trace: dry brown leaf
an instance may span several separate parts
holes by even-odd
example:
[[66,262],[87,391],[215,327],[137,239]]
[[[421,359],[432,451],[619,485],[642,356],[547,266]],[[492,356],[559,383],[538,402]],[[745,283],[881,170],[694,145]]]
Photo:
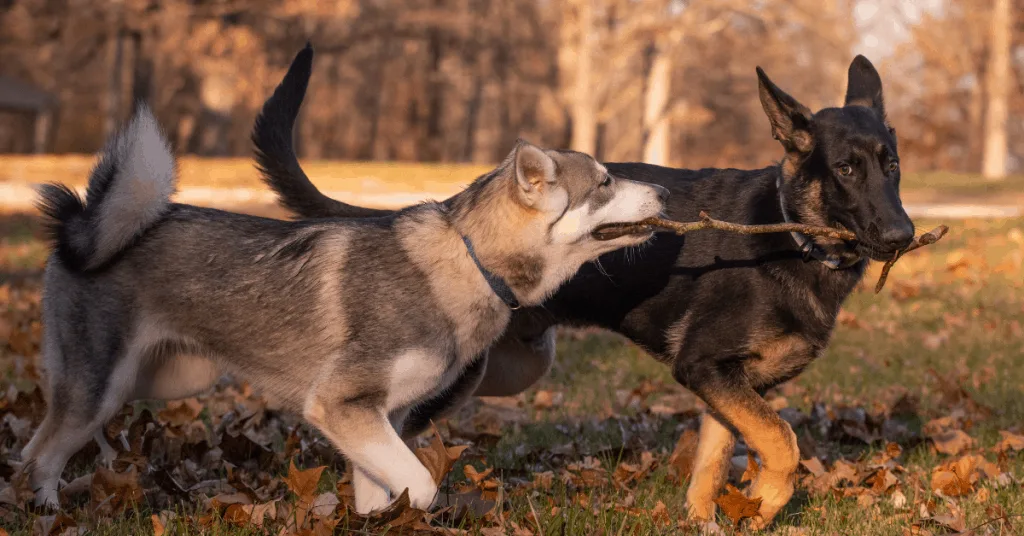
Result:
[[681,436],[677,442],[673,452],[669,459],[670,471],[681,481],[689,478],[692,473],[693,465],[696,454],[698,439],[698,434],[693,430],[687,429]]
[[973,490],[971,483],[961,478],[955,473],[951,471],[942,470],[938,470],[932,473],[931,483],[931,487],[933,491],[940,493],[949,497],[958,497],[970,494]]
[[293,459],[290,463],[288,474],[283,480],[290,491],[297,495],[300,501],[306,503],[307,505],[311,504],[323,471],[327,466],[320,466],[305,471],[297,469]]
[[1020,451],[1024,450],[1024,435],[1017,434],[1007,431],[1000,431],[1001,440],[997,444],[995,447],[995,452]]
[[191,398],[183,400],[168,402],[165,408],[157,413],[157,418],[161,421],[174,426],[185,426],[195,421],[202,411],[203,405],[195,398]]
[[319,517],[327,517],[333,515],[340,501],[339,500],[335,493],[326,492],[319,495],[314,499],[310,510],[313,515]]
[[108,516],[121,512],[132,504],[138,502],[143,498],[143,491],[138,482],[138,476],[133,465],[126,473],[117,473],[101,466],[95,470],[90,489],[90,509],[95,515]]
[[670,523],[670,519],[666,505],[661,500],[660,499],[650,513],[651,519],[662,525],[667,525]]
[[753,482],[759,471],[759,466],[752,452],[747,452],[747,466],[740,479],[740,483],[749,482]]
[[722,510],[724,514],[732,520],[735,525],[742,520],[748,518],[753,518],[759,514],[759,510],[762,500],[760,497],[751,499],[747,497],[731,484],[727,484],[727,493],[717,497],[714,501]]
[[555,395],[551,391],[543,390],[538,390],[535,394],[533,401],[533,406],[538,409],[550,409],[554,404]]
[[898,479],[887,468],[881,468],[864,481],[865,483],[871,486],[871,492],[877,495],[882,495],[898,483]]
[[[151,523],[153,528],[154,536],[163,536],[165,532],[165,525],[155,513],[151,517]],[[6,531],[0,535],[1,536],[6,536]]]
[[493,473],[493,467],[488,468],[481,472],[477,471],[475,467],[468,464],[464,466],[463,471],[467,478],[469,478],[478,488],[484,480]]
[[928,436],[933,442],[937,451],[940,453],[950,455],[957,455],[973,447],[975,443],[974,439],[961,430],[956,429],[952,430],[945,430]]
[[817,458],[811,458],[809,459],[803,460],[799,463],[815,477],[819,477],[823,475],[827,472],[821,461]]
[[552,486],[554,482],[554,473],[551,471],[544,471],[546,472],[534,473],[533,478],[532,486],[537,489],[549,490]]
[[428,447],[420,448],[415,451],[415,455],[428,470],[434,479],[435,483],[440,485],[445,477],[468,446],[455,446],[450,448],[446,447],[436,427],[433,427],[434,434]]

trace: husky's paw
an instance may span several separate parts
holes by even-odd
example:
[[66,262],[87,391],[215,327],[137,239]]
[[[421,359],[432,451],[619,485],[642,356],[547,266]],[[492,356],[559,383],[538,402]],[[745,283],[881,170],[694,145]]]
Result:
[[357,513],[364,516],[383,510],[389,505],[389,494],[387,490],[376,485],[375,487],[363,489],[357,489],[355,493],[355,508]]
[[36,492],[33,503],[35,508],[38,510],[49,511],[59,511],[60,509],[59,495],[56,489],[49,489],[43,488]]
[[417,481],[412,483],[408,488],[410,503],[413,508],[424,510],[429,510],[437,493],[438,488],[429,472],[424,468],[422,474],[417,477]]

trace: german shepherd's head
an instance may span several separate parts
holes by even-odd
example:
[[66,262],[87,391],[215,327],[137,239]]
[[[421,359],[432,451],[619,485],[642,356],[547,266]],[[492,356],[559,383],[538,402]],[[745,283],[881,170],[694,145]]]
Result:
[[[804,223],[844,227],[857,234],[856,253],[877,260],[888,260],[913,240],[914,226],[902,205],[899,195],[900,169],[895,132],[886,120],[880,75],[864,56],[857,56],[849,67],[847,91],[843,107],[826,108],[814,113],[778,87],[758,68],[760,100],[771,124],[773,134],[786,150],[782,163],[782,182],[780,189],[784,205],[793,218]],[[821,244],[828,240],[816,239]]]

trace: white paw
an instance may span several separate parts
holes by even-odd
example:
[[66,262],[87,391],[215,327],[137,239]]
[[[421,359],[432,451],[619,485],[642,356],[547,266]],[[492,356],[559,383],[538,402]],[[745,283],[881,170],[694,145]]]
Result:
[[386,489],[378,488],[363,490],[356,490],[355,497],[355,507],[358,514],[365,516],[385,509],[389,503],[389,495]]
[[418,477],[416,482],[412,483],[409,487],[409,495],[411,507],[422,510],[429,510],[437,493],[438,487],[434,482],[432,476],[424,469],[422,476]]
[[59,510],[60,506],[58,493],[56,489],[43,488],[36,492],[34,500],[34,505],[38,508],[46,508],[54,510]]

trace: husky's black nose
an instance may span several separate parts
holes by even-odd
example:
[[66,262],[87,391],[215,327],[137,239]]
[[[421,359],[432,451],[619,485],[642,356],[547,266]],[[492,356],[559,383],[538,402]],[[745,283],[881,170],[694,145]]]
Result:
[[668,189],[659,185],[652,184],[651,186],[656,190],[658,196],[659,202],[665,203],[668,201],[670,193]]
[[914,237],[914,228],[912,224],[908,223],[903,223],[890,226],[883,232],[882,237],[883,242],[894,249],[902,249],[910,244]]

